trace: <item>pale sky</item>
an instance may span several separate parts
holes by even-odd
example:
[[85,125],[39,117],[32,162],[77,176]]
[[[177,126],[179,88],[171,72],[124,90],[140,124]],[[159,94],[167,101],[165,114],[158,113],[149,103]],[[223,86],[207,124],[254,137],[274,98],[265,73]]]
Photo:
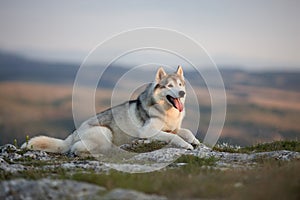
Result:
[[172,0],[154,0],[148,1],[144,0],[110,1],[91,0],[71,1],[53,0],[49,1],[31,0],[22,1],[8,0],[1,0],[0,5],[0,49],[24,54],[33,58],[51,60],[73,61],[81,62],[84,58],[96,45],[115,34],[131,29],[142,27],[160,27],[176,30],[187,35],[195,40],[203,46],[218,65],[238,66],[248,69],[284,69],[291,68],[300,69],[300,1],[296,0],[253,0],[249,1],[235,0],[180,1]]

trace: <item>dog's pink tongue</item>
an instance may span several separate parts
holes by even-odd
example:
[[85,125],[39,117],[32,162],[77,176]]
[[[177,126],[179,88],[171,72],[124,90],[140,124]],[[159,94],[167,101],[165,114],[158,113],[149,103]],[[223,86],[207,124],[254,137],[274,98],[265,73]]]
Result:
[[183,108],[183,105],[179,99],[180,98],[174,98],[174,101],[175,107],[180,111],[178,112],[182,112]]

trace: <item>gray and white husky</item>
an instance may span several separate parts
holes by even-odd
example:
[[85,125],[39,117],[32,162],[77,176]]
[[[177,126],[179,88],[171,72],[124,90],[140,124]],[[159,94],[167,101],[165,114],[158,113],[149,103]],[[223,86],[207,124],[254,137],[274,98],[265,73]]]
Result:
[[148,85],[146,89],[140,94],[136,100],[129,101],[117,106],[111,108],[102,112],[82,123],[82,125],[64,140],[43,136],[38,136],[31,139],[22,145],[22,148],[30,148],[36,150],[43,150],[49,152],[65,153],[70,152],[79,155],[90,153],[104,153],[108,151],[115,145],[117,146],[128,143],[137,138],[146,138],[152,140],[156,140],[163,141],[181,148],[187,149],[191,149],[201,143],[195,137],[190,130],[181,128],[182,121],[185,114],[184,104],[186,95],[185,84],[182,67],[178,66],[177,71],[171,74],[167,74],[162,67],[158,69],[154,82]]

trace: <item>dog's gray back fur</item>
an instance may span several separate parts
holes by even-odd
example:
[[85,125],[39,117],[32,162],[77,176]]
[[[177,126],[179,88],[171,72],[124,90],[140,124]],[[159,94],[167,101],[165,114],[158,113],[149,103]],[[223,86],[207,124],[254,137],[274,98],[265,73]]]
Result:
[[[135,138],[139,136],[132,132],[126,132],[129,131],[136,131],[133,129],[140,128],[146,124],[152,116],[149,112],[149,107],[155,105],[155,101],[152,97],[152,93],[153,83],[150,83],[147,87],[138,97],[136,100],[132,100],[116,106],[99,113],[98,113],[96,117],[89,119],[86,123],[90,126],[101,126],[110,129],[113,134],[113,138],[114,138],[112,142],[117,145],[123,144],[130,141]],[[133,110],[135,112],[129,112]],[[135,137],[131,135],[137,135]],[[162,110],[159,112],[163,112]],[[163,117],[160,118],[163,119]]]

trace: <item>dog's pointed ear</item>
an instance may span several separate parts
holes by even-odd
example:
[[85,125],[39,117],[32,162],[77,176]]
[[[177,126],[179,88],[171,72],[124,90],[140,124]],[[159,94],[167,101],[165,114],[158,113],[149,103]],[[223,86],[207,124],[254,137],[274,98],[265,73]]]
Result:
[[179,65],[177,69],[176,74],[178,75],[183,79],[184,79],[183,72],[183,70],[181,66]]
[[160,67],[157,72],[156,75],[156,82],[159,83],[161,81],[163,77],[167,75],[163,68],[161,67]]

